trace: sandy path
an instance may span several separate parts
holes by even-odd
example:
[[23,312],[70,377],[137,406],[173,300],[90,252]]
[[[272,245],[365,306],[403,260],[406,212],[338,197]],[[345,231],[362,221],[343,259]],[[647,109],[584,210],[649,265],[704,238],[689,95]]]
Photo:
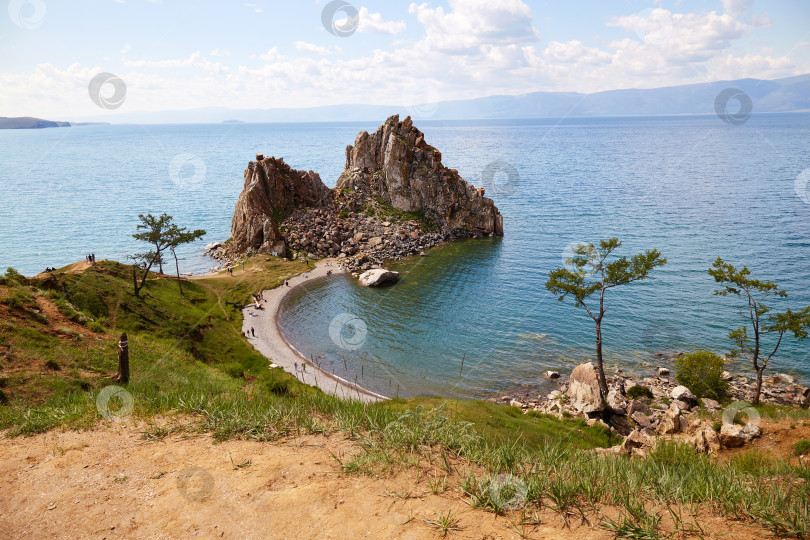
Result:
[[[277,323],[278,310],[284,297],[295,287],[316,279],[327,279],[327,271],[331,270],[333,274],[346,273],[332,259],[323,259],[311,271],[288,279],[289,286],[284,285],[263,292],[264,301],[260,310],[248,305],[243,311],[244,319],[242,333],[249,332],[252,327],[256,335],[248,338],[249,342],[268,359],[305,383],[319,388],[329,394],[345,399],[359,400],[365,402],[375,402],[386,398],[316,367],[290,344],[286,340],[281,333]],[[297,373],[294,365],[298,362]],[[301,366],[306,363],[305,371]]]
[[[357,450],[342,435],[305,437],[274,442],[234,441],[214,444],[210,436],[172,436],[153,442],[142,440],[141,433],[147,426],[129,419],[125,423],[103,422],[92,431],[67,431],[10,439],[0,436],[0,539],[128,539],[132,538],[319,539],[436,539],[438,531],[425,521],[435,518],[436,510],[457,516],[461,530],[452,533],[452,538],[502,540],[519,537],[507,526],[515,519],[472,509],[449,481],[446,493],[432,494],[425,478],[410,470],[388,477],[344,475],[332,454],[345,459]],[[541,526],[531,527],[530,539],[610,538],[606,531],[582,526],[569,531],[550,515]]]

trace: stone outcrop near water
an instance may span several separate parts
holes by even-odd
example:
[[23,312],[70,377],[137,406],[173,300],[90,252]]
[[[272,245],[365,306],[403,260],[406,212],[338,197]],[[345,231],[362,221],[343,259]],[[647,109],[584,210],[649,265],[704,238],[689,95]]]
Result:
[[346,166],[334,189],[327,189],[317,173],[294,170],[280,158],[257,156],[244,173],[244,188],[238,199],[232,221],[230,241],[213,251],[213,257],[227,261],[248,253],[272,253],[285,256],[338,257],[342,265],[353,271],[364,271],[407,256],[421,254],[440,243],[461,238],[503,235],[503,219],[493,201],[484,196],[484,190],[467,183],[455,170],[442,165],[440,151],[426,143],[424,134],[413,125],[409,116],[402,121],[396,115],[389,118],[372,134],[360,132],[353,146],[346,147]]

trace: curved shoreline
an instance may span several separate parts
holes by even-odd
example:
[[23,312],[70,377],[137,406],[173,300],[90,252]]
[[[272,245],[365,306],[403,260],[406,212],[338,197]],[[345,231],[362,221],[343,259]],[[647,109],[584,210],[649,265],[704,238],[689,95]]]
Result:
[[[326,267],[327,263],[334,263],[334,259],[323,259],[311,271],[288,279],[289,286],[282,285],[262,292],[264,300],[261,304],[262,309],[256,309],[253,303],[243,309],[243,333],[250,332],[251,327],[256,334],[247,338],[253,347],[271,362],[297,377],[299,381],[319,388],[326,393],[343,399],[360,401],[370,403],[388,399],[387,397],[375,393],[316,366],[302,354],[285,338],[278,324],[278,313],[283,298],[296,287],[315,279],[325,279],[327,270],[332,270],[333,274],[347,273],[337,265]],[[294,369],[296,363],[300,364],[298,370]],[[302,363],[306,365],[305,371],[301,367]]]

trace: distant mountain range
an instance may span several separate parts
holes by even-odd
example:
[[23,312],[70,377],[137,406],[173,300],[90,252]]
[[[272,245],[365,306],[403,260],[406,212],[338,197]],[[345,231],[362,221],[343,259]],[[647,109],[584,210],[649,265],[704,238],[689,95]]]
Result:
[[30,117],[0,117],[0,129],[38,129],[56,127],[69,127],[72,125],[69,122],[51,121]]
[[[649,89],[635,89],[613,90],[587,94],[571,92],[536,92],[520,95],[502,95],[466,100],[458,100],[408,106],[398,105],[384,106],[355,104],[293,109],[257,109],[239,110],[220,107],[152,112],[120,112],[112,116],[88,118],[83,120],[101,120],[119,123],[188,123],[295,122],[381,121],[393,114],[409,115],[416,120],[514,119],[580,117],[682,115],[715,114],[715,102],[719,94],[728,88],[736,89],[750,98],[753,114],[766,113],[810,111],[810,74],[772,80],[744,79]],[[733,98],[728,105],[729,112],[736,112],[741,104]]]

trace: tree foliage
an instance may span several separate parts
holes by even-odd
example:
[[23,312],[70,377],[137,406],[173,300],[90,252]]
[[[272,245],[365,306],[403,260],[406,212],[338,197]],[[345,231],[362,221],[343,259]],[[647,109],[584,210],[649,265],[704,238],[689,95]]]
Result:
[[[562,301],[569,297],[573,299],[577,307],[582,307],[594,321],[596,326],[596,343],[597,369],[600,389],[604,397],[608,392],[603,363],[601,323],[607,310],[605,303],[605,294],[610,289],[645,279],[651,270],[666,263],[659,250],[650,250],[635,255],[629,258],[625,257],[608,260],[614,251],[621,247],[622,243],[616,238],[600,241],[598,246],[592,244],[580,244],[573,249],[573,256],[567,262],[573,269],[562,267],[552,270],[546,283],[546,288]],[[598,300],[591,301],[590,298],[598,292]]]
[[786,334],[792,334],[798,341],[807,338],[810,327],[810,305],[798,311],[787,309],[782,313],[774,312],[765,302],[774,299],[787,298],[788,294],[775,283],[751,278],[749,269],[744,266],[740,270],[718,257],[708,272],[722,287],[714,291],[715,295],[724,296],[731,295],[745,298],[745,303],[740,313],[747,323],[729,332],[729,337],[736,347],[729,356],[745,358],[755,370],[757,378],[753,403],[758,404],[760,399],[763,373],[770,361],[777,352]]

